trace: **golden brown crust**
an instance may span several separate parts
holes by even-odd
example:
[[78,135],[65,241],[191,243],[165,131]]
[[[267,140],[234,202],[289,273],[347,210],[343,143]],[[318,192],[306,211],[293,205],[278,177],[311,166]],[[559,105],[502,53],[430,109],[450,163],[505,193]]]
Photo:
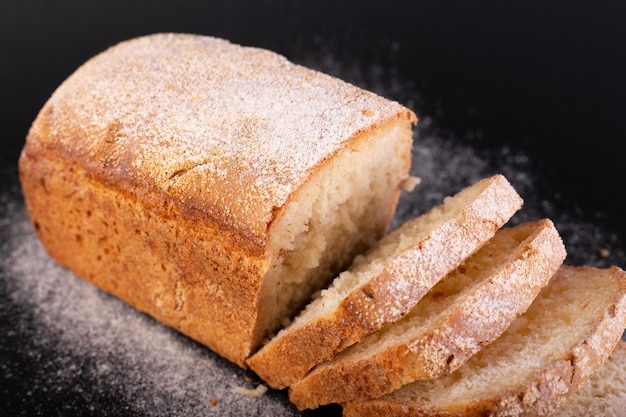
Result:
[[[21,177],[29,213],[36,232],[51,257],[61,264],[72,269],[76,274],[124,300],[136,308],[179,330],[215,350],[234,362],[241,362],[250,343],[250,333],[255,317],[252,310],[241,309],[240,305],[255,305],[254,278],[263,274],[264,260],[224,244],[220,233],[177,215],[173,209],[171,217],[163,218],[147,210],[139,200],[114,191],[90,178],[84,171],[63,161],[53,161],[44,156],[24,153],[21,162]],[[249,281],[232,279],[245,274],[250,277]]]
[[497,399],[483,399],[476,401],[470,401],[455,408],[449,408],[445,410],[432,410],[420,408],[419,404],[401,403],[386,401],[384,397],[372,399],[365,402],[359,402],[349,403],[343,406],[343,417],[377,417],[384,416],[407,417],[481,417],[485,416],[496,417],[546,416],[563,402],[566,394],[570,388],[565,381],[571,380],[572,368],[566,363],[561,361],[553,364],[519,391],[505,395]]
[[[481,279],[481,286],[472,286],[472,292],[464,294],[462,301],[454,303],[454,310],[445,309],[440,317],[431,326],[424,330],[416,324],[409,329],[404,337],[395,336],[397,340],[366,356],[359,354],[358,345],[343,351],[341,357],[320,366],[290,387],[289,398],[300,410],[330,403],[343,403],[380,396],[418,379],[432,379],[456,369],[484,345],[489,343],[502,333],[517,316],[526,310],[541,288],[545,286],[564,260],[566,253],[561,239],[551,220],[544,219],[501,230],[476,256],[467,260],[461,268],[474,271],[484,267],[485,258],[496,260],[496,252],[507,251],[505,261],[484,270],[490,272]],[[525,236],[514,249],[507,240],[512,236]],[[439,303],[444,294],[436,295],[431,291],[430,296]]]
[[[221,39],[185,34],[155,34],[120,43],[86,62],[55,91],[32,124],[20,160],[20,175],[28,210],[39,237],[52,257],[82,277],[206,345],[242,367],[245,359],[259,344],[263,331],[258,330],[259,292],[271,263],[280,256],[275,227],[288,202],[338,155],[365,140],[369,134],[386,125],[415,123],[415,115],[403,106],[326,75],[293,64],[273,52],[238,46]],[[393,214],[402,179],[398,179],[397,197],[382,209]]]
[[521,207],[522,199],[503,176],[496,175],[480,181],[475,187],[484,187],[479,196],[455,218],[444,223],[414,246],[396,258],[388,260],[382,272],[365,285],[351,291],[331,313],[283,333],[262,348],[247,361],[250,367],[273,388],[282,389],[302,378],[314,366],[333,357],[339,352],[385,324],[397,320],[406,314],[431,287],[489,239]]

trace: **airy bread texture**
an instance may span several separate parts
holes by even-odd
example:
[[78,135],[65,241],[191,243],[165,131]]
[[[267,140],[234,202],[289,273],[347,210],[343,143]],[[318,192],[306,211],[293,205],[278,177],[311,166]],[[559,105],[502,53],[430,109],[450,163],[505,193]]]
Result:
[[472,355],[491,342],[507,329],[513,320],[527,309],[541,289],[546,285],[565,259],[566,251],[558,232],[550,220],[545,219],[499,230],[489,242],[440,282],[401,320],[385,327],[338,354],[335,358],[320,365],[290,387],[289,398],[300,410],[330,403],[341,403],[372,398],[388,393],[418,379],[432,379],[457,369]]
[[51,256],[80,276],[204,344],[239,365],[260,346],[263,339],[283,325],[320,288],[387,230],[410,166],[414,114],[405,107],[337,79],[294,64],[269,51],[235,45],[221,39],[187,34],[156,34],[123,42],[90,59],[65,81],[47,101],[31,127],[18,165],[28,211],[36,232]]
[[283,388],[299,380],[316,365],[335,356],[339,352],[385,325],[396,321],[408,313],[420,299],[440,280],[490,239],[522,205],[522,199],[502,175],[494,175],[467,187],[426,213],[411,220],[386,235],[366,255],[357,257],[349,270],[343,272],[287,327],[281,331],[247,361],[250,367],[273,388]]
[[502,336],[478,352],[456,371],[436,379],[411,383],[394,392],[374,399],[349,403],[344,406],[344,416],[379,416],[383,415],[406,416],[426,415],[431,416],[545,416],[550,414],[578,389],[607,358],[619,342],[626,323],[626,272],[617,267],[599,269],[564,265],[557,272],[549,284],[540,293],[525,314],[516,319]]
[[550,417],[575,417],[579,416],[600,417],[618,417],[626,414],[626,342],[621,340],[606,362],[583,384],[579,390],[566,400],[564,404],[553,413]]

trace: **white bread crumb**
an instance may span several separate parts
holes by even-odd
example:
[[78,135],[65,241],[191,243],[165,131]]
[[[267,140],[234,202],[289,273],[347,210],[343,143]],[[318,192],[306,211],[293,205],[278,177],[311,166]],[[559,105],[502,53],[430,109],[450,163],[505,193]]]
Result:
[[410,176],[406,179],[405,179],[401,185],[401,187],[404,191],[408,192],[412,192],[415,188],[415,187],[421,183],[421,178],[413,176]]
[[239,394],[242,394],[250,398],[257,397],[264,395],[267,391],[267,387],[263,384],[259,384],[256,388],[252,389],[249,389],[245,387],[241,386],[233,386],[232,391]]

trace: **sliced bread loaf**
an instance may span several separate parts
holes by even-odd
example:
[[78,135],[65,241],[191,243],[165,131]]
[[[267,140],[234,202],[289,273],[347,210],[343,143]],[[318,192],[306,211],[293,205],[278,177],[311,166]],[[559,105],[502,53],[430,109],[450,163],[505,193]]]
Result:
[[85,62],[55,90],[33,121],[19,160],[19,174],[26,206],[33,228],[49,255],[77,275],[159,321],[187,335],[244,368],[246,358],[289,319],[355,257],[387,231],[410,168],[415,114],[404,106],[333,77],[293,63],[271,51],[232,43],[224,39],[188,33],[155,33],[120,42]]
[[569,398],[551,417],[575,417],[579,416],[602,417],[617,417],[626,415],[626,342],[621,340],[606,362],[582,385],[580,389]]
[[344,406],[344,416],[378,416],[383,415],[406,416],[420,415],[437,416],[545,416],[552,412],[584,382],[607,358],[619,342],[626,323],[626,272],[617,267],[598,269],[587,267],[562,266],[548,285],[541,292],[525,314],[516,319],[502,336],[481,350],[454,372],[433,380],[417,381],[376,399],[349,403]]
[[330,403],[342,403],[376,397],[395,390],[406,384],[419,379],[432,379],[458,368],[471,356],[506,330],[514,319],[525,311],[561,265],[566,255],[565,247],[551,220],[545,219],[499,230],[489,242],[441,281],[402,319],[368,336],[362,341],[344,350],[331,360],[318,366],[301,380],[292,385],[289,393],[290,399],[300,410]]
[[503,175],[494,175],[462,190],[453,197],[447,197],[442,204],[407,222],[384,237],[366,255],[357,257],[348,271],[344,272],[286,328],[281,331],[247,361],[248,365],[273,388],[281,389],[299,380],[316,365],[333,357],[340,351],[380,328],[386,323],[397,321],[411,310],[414,306],[435,284],[477,250],[495,234],[522,205],[522,199]]

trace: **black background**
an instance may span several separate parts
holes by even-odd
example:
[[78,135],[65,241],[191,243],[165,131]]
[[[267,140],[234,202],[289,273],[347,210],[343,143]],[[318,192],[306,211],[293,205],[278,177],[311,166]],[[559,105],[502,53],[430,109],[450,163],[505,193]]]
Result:
[[396,68],[401,78],[410,81],[420,96],[414,107],[420,118],[430,117],[434,123],[476,147],[499,147],[505,145],[528,152],[557,192],[585,208],[590,215],[601,211],[603,220],[622,233],[626,230],[622,217],[626,204],[621,196],[623,176],[622,140],[626,137],[626,125],[623,118],[626,100],[626,3],[621,1],[584,2],[576,1],[525,2],[407,1],[227,1],[90,1],[68,0],[62,1],[24,0],[0,2],[2,133],[2,165],[12,170],[29,125],[48,96],[80,63],[113,44],[133,36],[162,31],[192,32],[224,37],[237,43],[270,48],[297,62],[326,50],[349,65],[374,62]]
[[155,32],[190,32],[223,37],[237,43],[271,49],[299,63],[316,62],[331,55],[346,68],[371,68],[373,64],[392,70],[395,78],[406,83],[406,90],[401,86],[385,90],[404,103],[410,103],[422,121],[417,129],[441,129],[450,138],[477,149],[493,150],[504,146],[527,153],[547,188],[561,195],[558,204],[582,207],[582,218],[602,224],[623,238],[626,232],[622,141],[626,136],[624,117],[626,98],[626,1],[583,2],[561,1],[538,2],[424,1],[227,1],[84,1],[4,0],[0,2],[1,138],[2,142],[0,186],[14,186],[17,159],[31,121],[54,89],[85,60],[124,39]]

